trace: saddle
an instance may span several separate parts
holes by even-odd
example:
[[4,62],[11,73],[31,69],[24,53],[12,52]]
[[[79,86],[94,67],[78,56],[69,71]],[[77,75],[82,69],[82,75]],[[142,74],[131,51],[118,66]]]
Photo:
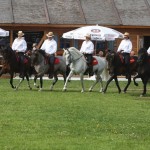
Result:
[[92,64],[93,66],[98,64],[98,62],[96,58],[94,57],[93,56]]
[[[122,64],[125,64],[124,58],[122,54],[120,52],[119,56],[120,60],[121,60]],[[130,64],[134,63],[136,60],[133,55],[131,58],[130,56]]]
[[[26,64],[30,61],[29,60],[28,56],[26,56],[24,55],[23,59],[23,63]],[[19,64],[20,60],[20,58],[17,54],[16,56],[17,61]]]
[[[60,63],[60,59],[56,57],[55,56],[54,64],[59,64]],[[45,64],[49,64],[49,56],[46,56],[45,59]]]

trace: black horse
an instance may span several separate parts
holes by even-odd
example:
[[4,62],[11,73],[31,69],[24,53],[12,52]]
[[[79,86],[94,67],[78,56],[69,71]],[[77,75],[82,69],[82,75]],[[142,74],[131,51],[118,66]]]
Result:
[[146,88],[148,81],[150,78],[150,56],[148,56],[147,50],[145,48],[141,48],[138,52],[138,61],[137,59],[138,64],[138,68],[137,70],[138,74],[133,78],[134,80],[135,85],[138,86],[138,83],[135,82],[136,77],[137,78],[141,78],[141,79],[143,83],[143,91],[141,95],[142,96],[144,96],[146,93]]
[[17,90],[24,79],[24,75],[26,77],[28,84],[30,90],[31,88],[29,81],[29,77],[31,65],[30,59],[27,57],[25,57],[25,69],[23,79],[22,77],[18,85],[16,86],[13,85],[13,78],[15,73],[19,73],[20,70],[19,59],[16,54],[15,51],[12,50],[10,46],[6,45],[1,45],[0,48],[0,53],[3,57],[3,61],[2,68],[0,71],[0,76],[2,76],[4,74],[9,73],[10,75],[10,81],[11,87]]
[[[110,76],[109,80],[107,82],[105,87],[103,91],[103,93],[105,93],[110,82],[114,79],[119,92],[119,93],[121,92],[121,88],[120,88],[117,76],[124,75],[125,77],[126,73],[126,69],[123,57],[121,53],[118,53],[114,51],[109,51],[109,53],[108,51],[106,55],[106,59],[108,62],[108,68]],[[123,91],[124,93],[128,90],[127,89],[131,82],[131,75],[135,75],[137,71],[137,58],[136,56],[132,56],[130,59],[130,74],[126,77],[128,80],[128,82]]]

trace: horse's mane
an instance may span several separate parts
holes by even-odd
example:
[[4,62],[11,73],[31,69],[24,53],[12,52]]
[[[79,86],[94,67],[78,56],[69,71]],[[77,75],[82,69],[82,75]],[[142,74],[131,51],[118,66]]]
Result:
[[16,57],[15,53],[10,46],[6,46],[3,50],[2,48],[3,53],[2,51],[2,56],[4,53],[4,59],[11,59],[12,57]]
[[40,52],[39,53],[45,57],[45,53],[46,54],[44,50],[40,49],[36,51]]
[[75,59],[78,58],[78,57],[83,55],[79,50],[74,47],[70,47],[68,50],[72,53],[74,54]]

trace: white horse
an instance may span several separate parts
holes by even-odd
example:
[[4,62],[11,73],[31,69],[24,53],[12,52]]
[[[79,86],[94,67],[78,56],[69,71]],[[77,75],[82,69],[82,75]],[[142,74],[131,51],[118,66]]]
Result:
[[[67,84],[69,79],[75,74],[79,74],[80,76],[80,77],[82,88],[81,92],[84,92],[85,90],[84,86],[83,81],[84,74],[87,68],[88,68],[86,59],[85,58],[83,54],[78,50],[74,47],[70,47],[69,49],[64,49],[64,53],[63,55],[66,59],[66,64],[69,65],[70,65],[70,72],[67,78],[64,86],[63,91],[66,91],[67,89]],[[93,56],[97,61],[98,63],[93,66],[93,71],[95,75],[96,80],[93,85],[89,88],[89,91],[92,91],[94,86],[99,82],[100,82],[101,88],[100,87],[100,91],[101,93],[103,89],[103,85],[101,75],[104,70],[106,71],[104,72],[108,74],[106,70],[107,70],[107,64],[106,60],[98,56]]]

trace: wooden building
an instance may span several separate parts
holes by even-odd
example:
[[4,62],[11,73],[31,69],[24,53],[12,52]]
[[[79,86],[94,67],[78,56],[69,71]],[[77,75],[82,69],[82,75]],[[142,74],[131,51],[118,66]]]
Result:
[[[82,26],[93,25],[97,24],[115,29],[123,33],[125,32],[129,32],[131,36],[130,37],[133,43],[133,50],[136,52],[141,47],[149,48],[150,44],[150,0],[87,0],[27,0],[0,0],[0,28],[10,31],[10,36],[8,37],[11,45],[17,33],[20,29],[25,33],[25,37],[28,44],[28,49],[31,49],[32,43],[38,43],[39,48],[45,38],[45,34],[50,31],[54,31],[56,41],[58,42],[58,52],[63,48],[71,46],[80,47],[82,41],[71,40],[63,39],[62,36],[63,33],[77,28]],[[107,48],[117,49],[120,40],[116,40],[115,42],[98,42],[96,49],[99,50],[103,50]]]

